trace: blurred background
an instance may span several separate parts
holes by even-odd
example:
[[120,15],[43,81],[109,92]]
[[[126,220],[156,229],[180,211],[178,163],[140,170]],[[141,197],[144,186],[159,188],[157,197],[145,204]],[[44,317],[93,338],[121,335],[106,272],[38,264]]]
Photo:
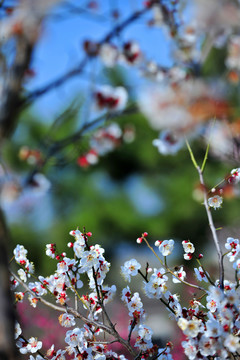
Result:
[[[3,183],[1,201],[10,226],[13,242],[31,246],[35,259],[41,268],[46,260],[38,252],[46,242],[55,242],[63,247],[69,239],[68,232],[78,226],[92,232],[95,239],[106,247],[118,247],[124,242],[135,246],[135,239],[144,231],[148,231],[153,240],[166,238],[189,239],[200,245],[207,241],[208,226],[204,209],[197,200],[198,178],[185,147],[175,154],[161,155],[152,144],[160,132],[150,128],[148,120],[135,109],[139,86],[156,81],[146,77],[138,63],[136,67],[121,62],[107,68],[101,59],[93,57],[82,74],[69,79],[40,96],[19,114],[19,122],[11,139],[4,142],[2,174],[8,176]],[[45,18],[41,31],[41,35],[35,45],[30,68],[24,84],[26,96],[44,86],[76,66],[84,55],[84,42],[89,41],[97,42],[116,25],[121,23],[133,13],[143,8],[144,3],[137,1],[121,4],[116,1],[83,1],[77,7],[75,1],[58,3]],[[118,125],[123,133],[111,148],[92,165],[80,160],[91,148],[90,140],[97,127],[110,124],[111,120],[104,119],[95,126],[89,128],[78,141],[65,147],[55,156],[49,156],[48,149],[53,142],[67,137],[83,124],[98,117],[91,103],[93,90],[103,84],[126,87],[129,95],[129,113],[116,116]],[[149,11],[125,29],[112,43],[123,44],[129,40],[138,42],[145,62],[149,59],[163,69],[169,69],[179,63],[182,71],[190,71],[185,64],[174,56],[173,40],[167,32],[166,26],[154,26],[153,12]],[[218,157],[209,157],[206,172],[207,186],[211,189],[228,175],[231,169],[239,165],[230,148],[228,154],[222,153],[220,145]],[[202,66],[200,76],[211,80],[217,93],[217,83],[226,69],[226,48],[213,48]],[[230,226],[237,223],[237,199],[231,197],[220,211],[214,212],[214,217],[221,226]],[[206,130],[200,129],[192,137],[192,149],[201,163],[207,146],[204,140]],[[33,173],[38,171],[39,159],[50,158],[43,169],[46,177],[30,188]],[[225,97],[226,101],[239,91],[237,85],[229,83]],[[189,16],[188,21],[192,22],[186,2],[182,17]],[[235,101],[235,111],[239,110]]]
[[[45,246],[49,243],[56,243],[58,250],[70,253],[67,244],[70,240],[69,231],[78,228],[93,232],[91,241],[102,245],[106,250],[106,259],[112,263],[112,271],[108,277],[109,284],[116,283],[120,288],[126,285],[119,275],[120,264],[134,256],[145,268],[147,260],[152,267],[159,266],[149,250],[144,245],[138,246],[135,241],[146,230],[149,235],[149,241],[153,244],[156,240],[175,239],[177,251],[170,259],[172,265],[183,264],[188,270],[193,265],[183,260],[181,242],[188,239],[195,244],[197,253],[205,253],[204,263],[209,273],[217,269],[217,257],[213,247],[206,215],[202,202],[202,188],[184,142],[186,136],[197,159],[201,165],[209,140],[211,145],[205,173],[206,185],[209,191],[215,187],[224,197],[224,206],[212,213],[223,245],[227,236],[238,237],[239,229],[239,186],[226,181],[232,169],[239,167],[239,120],[238,43],[234,37],[239,36],[235,16],[239,16],[239,6],[237,1],[221,2],[220,8],[215,0],[209,9],[204,1],[183,1],[161,2],[162,6],[152,6],[153,2],[131,1],[69,1],[56,2],[51,9],[46,11],[22,85],[22,100],[27,102],[18,113],[18,121],[12,136],[3,142],[1,158],[1,203],[9,228],[13,247],[20,244],[27,248],[29,259],[35,263],[37,273],[46,276],[55,271],[56,263],[45,256]],[[152,85],[179,92],[177,106],[186,107],[191,115],[191,121],[185,127],[181,118],[172,126],[171,121],[176,112],[166,112],[166,118],[159,99],[162,125],[153,125],[139,98],[139,90],[148,97],[147,88]],[[94,105],[94,94],[106,83],[114,88],[123,86],[129,95],[126,108],[118,113],[105,112]],[[100,55],[99,43],[111,43],[111,50],[135,46],[134,59],[126,56],[109,64],[112,53]],[[5,0],[1,8],[3,24],[14,16],[19,2]],[[165,139],[171,149],[160,151],[153,143],[160,131],[166,131],[169,123],[171,132]],[[159,338],[165,339],[172,331],[160,317],[154,325]],[[10,41],[2,51],[14,56],[14,44]],[[220,14],[216,24],[210,23],[210,11]],[[133,15],[139,14],[123,27],[117,28]],[[101,41],[116,28],[110,41]],[[178,144],[179,138],[183,144],[173,151],[171,145]],[[181,85],[190,81],[192,86],[186,90]],[[159,328],[159,320],[163,323],[164,335]],[[88,60],[84,69],[81,65],[86,56]],[[99,129],[104,129],[109,135],[98,133]],[[135,290],[142,288],[140,284],[134,284]],[[198,88],[200,82],[205,86],[203,90]],[[230,45],[235,41],[235,53]],[[101,150],[96,153],[96,141]],[[196,8],[200,16],[195,17]],[[185,91],[187,100],[182,98]],[[24,7],[24,1],[19,4]]]

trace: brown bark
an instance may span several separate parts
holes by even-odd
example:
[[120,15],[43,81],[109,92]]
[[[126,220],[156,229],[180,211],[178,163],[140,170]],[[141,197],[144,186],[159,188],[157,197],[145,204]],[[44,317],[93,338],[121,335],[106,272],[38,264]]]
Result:
[[8,254],[7,249],[10,240],[5,221],[2,211],[0,209],[0,360],[12,360],[17,358],[14,336],[15,318],[15,314],[12,293],[11,295],[10,287],[8,265]]
[[[32,45],[24,37],[18,36],[16,39],[16,54],[12,65],[5,77],[3,92],[3,94],[0,100],[0,152],[2,146],[3,140],[10,137],[15,127],[17,120],[17,116],[20,109],[20,103],[22,84],[25,72],[28,69],[32,52]],[[12,294],[10,288],[8,262],[9,236],[6,223],[3,213],[0,208],[0,360],[12,360],[18,358],[18,352],[16,348],[14,337],[15,319],[15,314]]]
[[16,44],[16,54],[13,65],[9,70],[9,74],[5,78],[5,84],[2,92],[3,92],[2,98],[0,100],[0,140],[9,137],[12,133],[15,127],[17,119],[17,116],[20,110],[22,84],[25,73],[29,66],[32,52],[32,45],[27,42],[25,38],[18,36]]

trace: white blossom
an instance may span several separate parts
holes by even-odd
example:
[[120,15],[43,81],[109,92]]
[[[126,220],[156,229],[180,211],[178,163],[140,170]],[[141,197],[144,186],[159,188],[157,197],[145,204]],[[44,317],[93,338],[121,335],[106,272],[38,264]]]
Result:
[[220,209],[223,202],[223,198],[222,197],[218,195],[214,195],[214,196],[209,198],[208,200],[208,204],[209,206],[214,208],[214,210],[218,209],[219,207]]
[[124,266],[121,266],[121,272],[125,279],[129,282],[131,281],[131,276],[136,276],[138,274],[138,270],[142,267],[141,266],[135,259],[132,259],[124,263]]
[[28,341],[27,350],[32,353],[34,353],[41,349],[42,347],[42,342],[37,340],[37,338],[35,337],[31,337]]
[[238,350],[240,347],[240,340],[238,336],[234,336],[233,334],[228,334],[225,339],[224,344],[226,346],[229,351],[234,353],[234,352],[238,351]]
[[160,253],[164,256],[167,256],[171,254],[174,248],[174,240],[170,239],[171,240],[166,240],[162,241],[159,247],[159,249]]

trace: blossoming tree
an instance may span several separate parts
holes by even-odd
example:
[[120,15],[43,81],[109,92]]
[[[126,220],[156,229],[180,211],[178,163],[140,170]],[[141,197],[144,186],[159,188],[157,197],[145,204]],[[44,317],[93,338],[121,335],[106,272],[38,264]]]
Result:
[[[53,120],[47,137],[43,137],[44,151],[32,148],[27,144],[19,150],[19,158],[31,166],[25,185],[47,191],[50,185],[44,173],[53,165],[62,166],[63,160],[71,161],[83,168],[93,166],[105,155],[125,142],[134,141],[134,131],[131,126],[123,127],[116,121],[122,116],[141,112],[146,118],[150,127],[159,132],[159,138],[152,141],[161,156],[175,154],[184,147],[200,182],[197,195],[204,207],[218,263],[217,275],[210,272],[202,254],[196,253],[194,240],[151,239],[151,231],[136,235],[138,246],[148,246],[158,262],[158,267],[153,267],[147,262],[144,269],[136,258],[129,259],[121,267],[121,272],[127,283],[131,283],[132,277],[142,279],[143,293],[131,291],[130,284],[122,289],[104,283],[111,264],[105,259],[103,246],[92,242],[92,233],[84,229],[85,224],[76,224],[79,228],[70,231],[70,238],[67,249],[59,249],[55,243],[46,244],[46,254],[56,265],[54,272],[46,276],[35,274],[34,265],[27,255],[32,252],[19,243],[14,249],[10,267],[7,262],[8,231],[3,215],[0,216],[0,274],[1,278],[0,291],[0,356],[4,359],[14,359],[20,354],[29,359],[85,359],[90,360],[123,359],[172,359],[172,350],[174,343],[171,338],[162,348],[153,342],[153,330],[146,323],[147,315],[144,309],[144,297],[159,300],[183,334],[182,352],[189,359],[238,359],[240,355],[240,305],[239,282],[240,277],[239,240],[229,235],[223,244],[219,239],[219,232],[214,223],[214,211],[224,206],[224,197],[237,195],[240,180],[239,155],[239,102],[236,94],[239,90],[240,50],[240,35],[239,30],[240,6],[238,1],[196,0],[192,2],[177,0],[170,1],[154,0],[143,2],[125,18],[119,20],[119,10],[111,13],[114,23],[104,36],[95,40],[87,39],[82,45],[84,53],[80,62],[52,81],[34,90],[27,90],[25,83],[27,77],[33,74],[30,62],[42,34],[40,30],[48,16],[61,16],[60,10],[94,16],[92,12],[97,10],[100,3],[92,1],[81,4],[71,1],[62,2],[57,0],[40,2],[25,0],[12,4],[5,0],[0,2],[1,20],[1,76],[0,125],[1,147],[21,122],[22,111],[40,97],[63,85],[74,77],[81,76],[94,64],[101,64],[110,69],[118,64],[131,69],[139,75],[139,91],[130,97],[128,89],[121,85],[114,86],[104,83],[91,85],[86,109],[87,117],[79,124],[70,124],[71,109]],[[39,302],[59,313],[58,320],[62,327],[67,328],[64,339],[66,345],[59,349],[53,344],[48,350],[34,334],[29,338],[25,337],[20,323],[16,321],[10,288],[16,303],[27,300],[38,311]],[[173,66],[165,67],[147,56],[141,48],[141,44],[131,39],[122,40],[121,35],[127,28],[139,21],[144,21],[147,26],[164,28],[171,42]],[[210,153],[224,162],[230,155],[235,163],[219,183],[208,188],[205,181],[205,171]],[[108,311],[108,304],[115,297],[120,297],[127,309],[129,318],[126,324],[127,337],[121,336]],[[9,169],[3,158],[1,165],[2,197],[17,198],[23,191],[25,186],[18,181],[9,181]],[[194,289],[195,293],[188,306],[184,306],[176,291],[172,291],[170,282]],[[177,243],[182,244],[184,265],[172,262],[171,255],[175,250]],[[197,160],[194,149],[194,142],[197,138],[203,140],[205,151],[201,161]],[[59,139],[52,135],[59,124],[66,125]],[[192,280],[185,262],[192,262],[196,279]],[[88,134],[88,149],[80,152],[78,147]],[[118,353],[112,350],[111,345],[116,342],[121,344],[123,350]],[[226,277],[225,266],[228,261],[231,267],[231,278]],[[59,156],[69,149],[74,149],[73,156]],[[16,349],[13,343],[15,325]],[[13,260],[17,263],[17,268],[12,267]]]

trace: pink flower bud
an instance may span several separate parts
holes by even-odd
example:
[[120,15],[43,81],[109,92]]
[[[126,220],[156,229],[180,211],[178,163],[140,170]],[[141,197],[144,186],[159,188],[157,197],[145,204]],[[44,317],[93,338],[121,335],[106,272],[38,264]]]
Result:
[[144,5],[146,8],[150,8],[152,5],[152,1],[144,1]]
[[137,238],[136,242],[139,244],[141,244],[143,240],[142,237],[138,237],[140,238]]

